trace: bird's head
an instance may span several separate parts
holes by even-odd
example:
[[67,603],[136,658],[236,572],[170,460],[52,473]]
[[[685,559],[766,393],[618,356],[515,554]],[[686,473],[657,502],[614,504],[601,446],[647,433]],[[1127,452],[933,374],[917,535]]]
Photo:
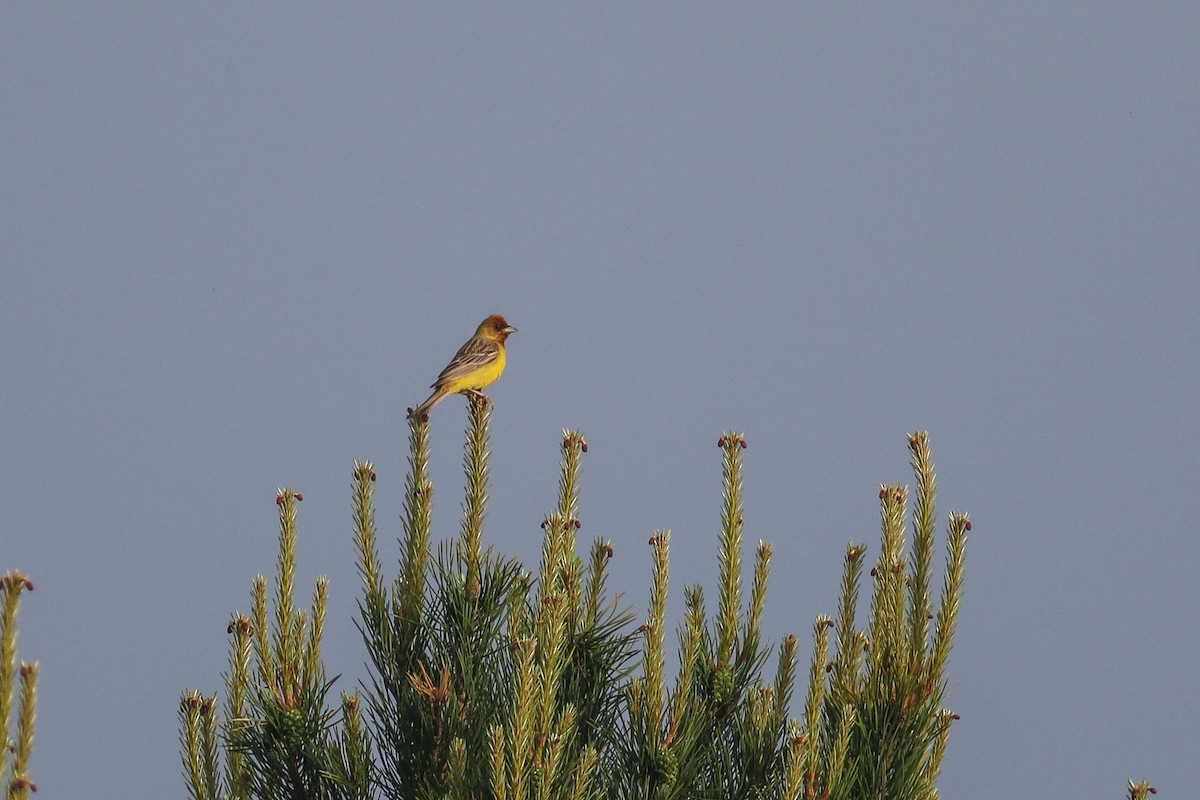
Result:
[[484,320],[477,329],[477,335],[482,336],[503,343],[511,333],[517,332],[516,328],[509,325],[503,316],[499,315],[491,315]]

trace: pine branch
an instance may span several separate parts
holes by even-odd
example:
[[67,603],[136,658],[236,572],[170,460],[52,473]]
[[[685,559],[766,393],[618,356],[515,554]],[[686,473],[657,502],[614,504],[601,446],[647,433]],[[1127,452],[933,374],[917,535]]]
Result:
[[[33,580],[14,569],[0,577],[0,591],[3,595],[3,603],[0,612],[0,745],[4,746],[0,754],[0,783],[8,800],[24,800],[38,788],[29,776],[36,721],[38,663],[17,662],[17,621],[22,593],[34,590]],[[15,730],[10,730],[10,722],[15,698],[18,708]]]
[[724,493],[721,513],[719,596],[717,647],[716,662],[721,667],[728,667],[731,663],[739,626],[741,589],[741,555],[743,516],[741,497],[742,485],[742,461],[741,452],[746,446],[746,439],[739,434],[725,432],[718,443],[723,452],[723,471]]
[[463,506],[464,517],[461,526],[460,551],[466,565],[466,579],[469,586],[475,585],[478,580],[483,523],[486,511],[490,453],[489,449],[491,404],[485,395],[480,394],[469,397],[469,420],[463,463],[466,476],[466,491]]

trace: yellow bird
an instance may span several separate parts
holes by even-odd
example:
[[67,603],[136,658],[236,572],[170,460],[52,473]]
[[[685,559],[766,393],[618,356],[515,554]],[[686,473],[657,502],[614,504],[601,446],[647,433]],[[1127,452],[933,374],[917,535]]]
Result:
[[448,395],[459,393],[477,396],[500,377],[506,366],[505,342],[509,335],[517,331],[500,315],[493,315],[486,318],[478,327],[473,337],[463,345],[431,386],[434,390],[430,397],[415,409],[409,410],[409,417],[421,419],[439,402]]

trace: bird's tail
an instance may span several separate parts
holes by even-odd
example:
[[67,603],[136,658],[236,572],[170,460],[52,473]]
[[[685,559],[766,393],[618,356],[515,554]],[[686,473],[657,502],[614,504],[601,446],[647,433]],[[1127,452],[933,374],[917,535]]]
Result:
[[416,408],[409,411],[408,418],[420,420],[424,418],[434,406],[442,400],[447,394],[439,387],[420,405]]

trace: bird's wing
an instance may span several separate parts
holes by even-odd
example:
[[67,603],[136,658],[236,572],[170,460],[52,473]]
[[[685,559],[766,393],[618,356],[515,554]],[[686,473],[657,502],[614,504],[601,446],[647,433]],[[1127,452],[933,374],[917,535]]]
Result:
[[458,351],[455,356],[439,375],[432,388],[440,387],[452,381],[470,374],[481,368],[493,363],[499,357],[500,345],[492,340],[480,337],[476,337],[465,343]]

